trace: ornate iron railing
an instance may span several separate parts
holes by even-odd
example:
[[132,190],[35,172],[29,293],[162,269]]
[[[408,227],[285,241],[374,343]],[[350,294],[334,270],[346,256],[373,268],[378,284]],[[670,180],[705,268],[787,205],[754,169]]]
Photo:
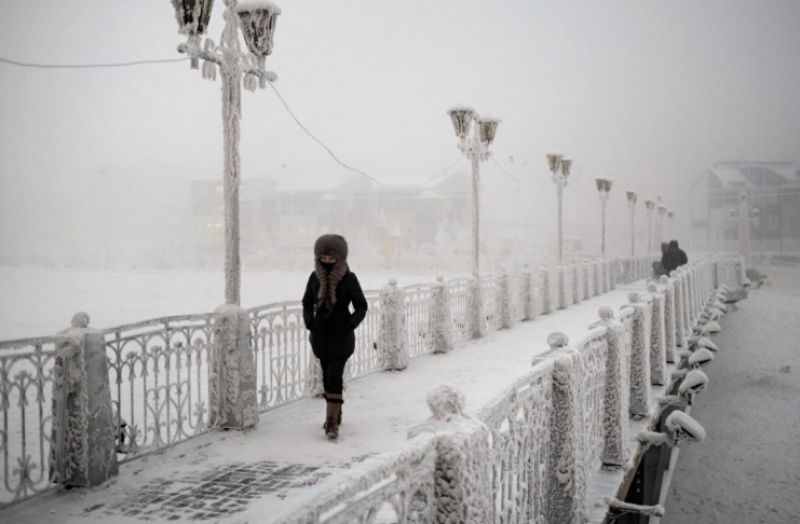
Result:
[[432,286],[427,284],[404,287],[407,336],[407,347],[411,358],[417,357],[432,351],[432,341],[430,321],[431,316]]
[[155,319],[103,330],[109,367],[110,390],[115,419],[118,423],[117,450],[122,461],[130,460],[140,454],[162,449],[208,431],[208,370],[214,325],[215,314],[200,314]]
[[291,524],[326,523],[352,523],[395,522],[433,524],[435,516],[434,476],[436,464],[436,440],[431,434],[423,434],[407,442],[397,451],[368,459],[348,474],[347,482],[343,483],[336,477],[318,486],[317,490],[321,495],[310,500],[304,500],[301,506],[292,506],[282,515],[276,515],[274,520]]
[[581,356],[581,385],[580,389],[582,398],[580,404],[583,420],[583,430],[582,434],[584,462],[588,468],[595,469],[600,463],[600,458],[603,447],[603,437],[605,409],[604,409],[607,345],[605,337],[606,328],[595,328],[589,335],[579,342],[576,348]]
[[482,408],[477,415],[488,427],[492,436],[492,445],[489,458],[493,472],[492,495],[496,512],[495,523],[528,523],[545,524],[546,474],[549,467],[548,445],[552,407],[551,397],[552,383],[552,362],[543,362],[519,379],[501,394]]
[[0,401],[3,411],[2,426],[0,430],[1,469],[3,473],[3,488],[0,492],[0,508],[13,502],[46,490],[49,486],[48,464],[50,453],[52,416],[50,407],[53,378],[53,367],[57,337],[0,341]]
[[[216,314],[203,314],[163,318],[102,330],[108,359],[111,396],[115,413],[117,446],[120,460],[125,461],[184,441],[208,430],[208,371]],[[57,336],[0,342],[0,391],[4,417],[0,429],[0,449],[2,453],[3,490],[0,494],[0,506],[28,497],[47,488],[51,432],[50,403]],[[264,411],[314,393],[320,382],[319,366],[310,349],[299,302],[287,302],[248,309],[257,377],[259,408]],[[602,425],[602,409],[596,409],[604,374],[602,367],[602,341],[592,339],[579,346],[585,368],[582,406],[589,437],[586,444],[586,460],[595,463],[599,453],[597,434]],[[693,265],[694,272],[706,271],[692,280],[694,293],[689,297],[686,279],[679,280],[675,306],[688,330],[690,313],[696,316],[715,280],[735,285],[743,281],[742,259],[724,260]],[[356,332],[356,350],[346,369],[346,379],[358,378],[382,369],[379,347],[381,308],[379,291],[365,292],[370,307],[367,316]],[[404,287],[409,357],[416,357],[431,352],[432,285]],[[471,279],[447,281],[449,313],[454,344],[459,345],[471,338],[470,311]],[[537,313],[541,313],[546,293],[552,310],[559,306],[558,267],[547,269],[548,281],[544,286],[540,270],[532,270],[529,292],[533,294]],[[495,330],[500,326],[499,275],[482,277],[481,296],[487,327]],[[623,325],[621,351],[623,395],[630,391],[630,368],[633,322],[629,307],[619,314]],[[509,305],[513,319],[521,319],[527,294],[520,273],[509,274]],[[648,257],[627,260],[618,271],[624,282],[647,276]],[[578,265],[577,294],[581,298],[580,287],[595,293],[597,263]],[[514,419],[506,417],[509,438],[517,439]],[[575,287],[574,274],[565,271],[565,283]],[[491,430],[505,434],[499,425]]]
[[483,310],[483,316],[485,325],[488,330],[497,330],[500,326],[500,316],[498,313],[498,292],[500,275],[495,274],[493,275],[487,275],[481,278],[481,294]]
[[470,339],[471,335],[469,321],[470,279],[456,279],[448,282],[448,296],[450,307],[450,314],[452,335],[454,344],[459,345]]

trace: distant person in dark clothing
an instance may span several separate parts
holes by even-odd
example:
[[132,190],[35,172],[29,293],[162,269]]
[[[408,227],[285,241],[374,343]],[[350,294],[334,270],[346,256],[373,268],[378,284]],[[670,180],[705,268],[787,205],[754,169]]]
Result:
[[688,263],[688,258],[685,252],[679,248],[677,240],[672,240],[669,244],[668,248],[662,257],[661,263],[664,269],[668,274],[684,264]]
[[[322,235],[316,242],[314,248],[315,270],[310,275],[302,301],[304,323],[310,334],[310,342],[314,355],[320,360],[326,401],[326,415],[324,427],[326,436],[331,439],[337,439],[341,420],[341,409],[343,402],[343,376],[345,365],[355,348],[355,330],[366,316],[368,305],[356,275],[350,271],[347,263],[348,247],[345,238],[339,235]],[[350,312],[350,304],[354,311]]]
[[677,240],[672,240],[670,244],[674,243],[674,246],[678,254],[679,258],[679,267],[688,263],[688,257],[685,251],[684,251],[680,248],[679,248]]

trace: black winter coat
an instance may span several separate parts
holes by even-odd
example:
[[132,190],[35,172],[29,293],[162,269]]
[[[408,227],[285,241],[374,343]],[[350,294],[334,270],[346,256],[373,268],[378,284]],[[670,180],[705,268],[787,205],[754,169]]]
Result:
[[[355,274],[348,271],[342,278],[336,288],[336,304],[331,308],[326,301],[318,307],[316,301],[320,286],[319,280],[315,272],[311,272],[302,301],[304,322],[306,327],[310,332],[310,340],[313,352],[319,358],[346,359],[351,356],[355,348],[355,340],[354,331],[365,318],[368,308],[368,304]],[[351,303],[355,312],[349,311]]]
[[688,263],[688,258],[686,254],[682,249],[670,247],[663,255],[661,261],[662,265],[667,272],[669,274],[678,267]]

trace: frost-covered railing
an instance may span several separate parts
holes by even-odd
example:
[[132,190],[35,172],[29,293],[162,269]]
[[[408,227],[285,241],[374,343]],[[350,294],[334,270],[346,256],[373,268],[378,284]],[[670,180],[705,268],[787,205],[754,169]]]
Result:
[[432,351],[430,322],[431,310],[432,286],[427,284],[404,287],[403,289],[405,300],[405,313],[407,329],[407,345],[410,357],[417,357]]
[[[400,362],[387,353],[387,348],[402,348],[408,353],[406,359],[454,348],[488,329],[502,329],[594,296],[614,282],[627,283],[649,275],[648,256],[600,263],[588,261],[565,266],[531,267],[521,271],[482,276],[477,289],[472,279],[460,279],[400,288],[402,309],[387,309],[378,290],[365,292],[370,310],[356,333],[356,349],[346,368],[346,379],[354,379],[390,367],[387,362]],[[105,341],[114,423],[111,428],[121,462],[178,443],[211,429],[209,386],[213,374],[209,364],[214,348],[215,326],[221,317],[216,313],[151,319],[100,331]],[[22,499],[48,486],[45,459],[49,457],[53,368],[56,336],[0,343],[0,381],[4,418],[0,436],[4,490],[0,494],[0,505]],[[257,407],[261,412],[321,391],[321,375],[311,352],[299,302],[288,302],[255,307],[244,312],[250,335],[247,342],[254,364]],[[713,279],[722,281],[728,278],[731,288],[743,280],[744,270],[735,262],[726,262],[732,268],[720,267]],[[690,321],[690,310],[687,306],[674,321],[685,332]],[[393,338],[387,325],[402,319],[401,339]],[[476,289],[480,290],[480,316],[474,315]],[[691,299],[688,285],[679,295]]]
[[[302,508],[285,514],[288,523],[370,522],[379,517],[401,522],[435,522],[434,515],[460,521],[507,523],[563,523],[584,522],[589,511],[586,487],[599,467],[620,468],[629,465],[630,420],[652,416],[651,388],[665,384],[666,363],[679,360],[678,347],[687,348],[687,336],[699,328],[701,314],[720,286],[736,285],[739,260],[711,259],[691,264],[629,295],[630,302],[616,313],[606,306],[599,309],[600,318],[577,344],[571,347],[565,334],[554,333],[547,339],[551,350],[534,358],[534,366],[471,417],[462,412],[463,395],[445,386],[428,395],[434,416],[419,426],[432,433],[431,460],[435,467],[417,481],[429,486],[428,496],[418,498],[429,511],[408,515],[409,502],[413,488],[384,491],[390,462],[407,451],[376,457],[352,481],[349,475],[335,476],[302,500]],[[614,278],[602,281],[603,269],[579,264],[571,277],[594,292],[614,286]],[[646,260],[633,260],[618,273],[616,282],[624,282],[649,269]],[[512,309],[524,311],[521,295],[511,295]],[[538,280],[523,273],[518,281],[535,287]],[[726,264],[735,269],[728,278],[718,270]],[[542,294],[552,293],[549,282],[540,287]],[[410,440],[406,447],[413,450],[419,441]],[[551,270],[542,270],[542,280],[547,280]],[[381,503],[388,513],[376,512]],[[583,268],[590,278],[580,279]]]
[[53,367],[56,351],[57,337],[44,337],[0,342],[0,399],[3,411],[2,427],[0,427],[0,446],[2,457],[3,488],[0,492],[0,508],[16,500],[25,498],[47,489],[49,484],[48,465],[50,450],[52,413],[50,409],[53,381]]
[[121,461],[129,460],[139,454],[159,450],[203,433],[208,430],[208,375],[215,314],[201,314],[157,319],[103,330],[108,361],[110,390],[114,416],[118,426],[117,447]]
[[436,441],[431,435],[421,435],[409,441],[397,451],[368,459],[363,463],[353,467],[344,480],[336,478],[334,482],[325,482],[313,489],[303,499],[313,499],[315,504],[307,506],[301,502],[285,511],[283,515],[273,515],[273,521],[288,524],[304,524],[318,522],[343,523],[360,522],[367,523],[378,522],[433,523],[435,512],[434,478],[436,463]]

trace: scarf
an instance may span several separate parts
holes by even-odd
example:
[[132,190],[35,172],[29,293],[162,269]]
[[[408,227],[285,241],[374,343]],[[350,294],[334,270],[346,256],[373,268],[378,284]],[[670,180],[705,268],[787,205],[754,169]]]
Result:
[[331,306],[336,305],[336,289],[338,284],[347,273],[349,269],[347,262],[338,258],[330,272],[326,271],[319,259],[315,260],[315,273],[320,283],[320,288],[317,297],[317,305],[327,300]]

